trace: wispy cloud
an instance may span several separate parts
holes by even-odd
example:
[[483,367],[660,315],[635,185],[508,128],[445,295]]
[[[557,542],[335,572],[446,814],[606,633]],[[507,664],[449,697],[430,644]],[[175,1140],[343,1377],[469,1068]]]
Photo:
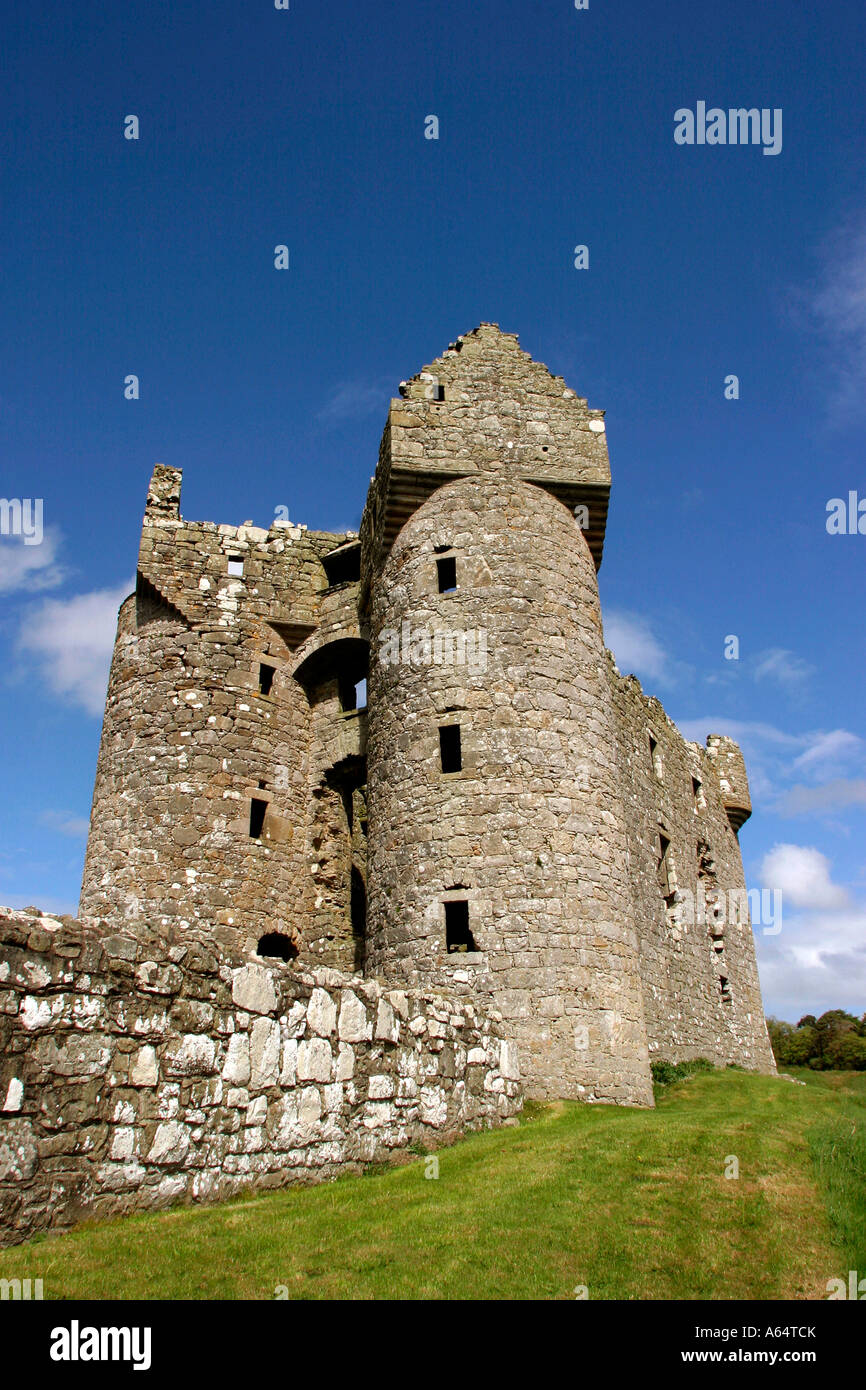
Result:
[[40,823],[69,838],[83,838],[87,836],[89,829],[89,823],[88,819],[76,816],[70,813],[53,810],[46,810],[39,817]]
[[60,531],[55,528],[47,528],[39,545],[27,545],[20,536],[0,536],[0,593],[7,594],[25,590],[30,593],[56,588],[66,578],[66,572],[56,557],[61,545]]
[[753,669],[754,678],[759,681],[766,679],[774,680],[784,687],[792,688],[801,687],[814,671],[811,665],[791,651],[781,648],[773,648],[758,654]]
[[832,355],[832,372],[835,384],[829,398],[833,413],[844,420],[863,415],[866,378],[866,212],[851,219],[828,237],[822,249],[820,267],[814,287],[796,294],[795,303],[808,325],[817,329]]
[[799,815],[824,815],[858,805],[866,805],[866,779],[846,779],[838,778],[817,786],[795,785],[783,793],[772,808],[776,813],[785,817],[795,817]]
[[325,404],[315,417],[318,423],[326,427],[335,427],[356,420],[380,414],[384,420],[392,393],[393,383],[354,380],[338,384]]
[[32,663],[41,680],[52,690],[71,704],[83,708],[87,713],[98,717],[102,715],[116,626],[118,606],[133,588],[131,581],[117,588],[100,590],[66,599],[50,599],[28,611],[21,624],[17,647],[19,657]]
[[[802,814],[826,814],[865,802],[866,743],[859,736],[845,729],[805,731],[793,734],[763,722],[738,720],[719,715],[677,722],[680,730],[687,739],[703,744],[710,733],[726,734],[740,744],[745,756],[753,798],[767,809],[786,817]],[[851,773],[850,777],[839,776],[844,772]]]
[[811,744],[795,761],[794,765],[802,770],[825,773],[831,768],[835,768],[841,765],[850,766],[853,760],[863,761],[864,753],[864,741],[858,736],[842,728],[813,736]]
[[618,669],[625,674],[634,674],[643,680],[651,680],[667,686],[674,684],[680,674],[689,669],[683,664],[673,659],[656,636],[648,620],[635,613],[613,609],[605,614],[604,622],[605,642],[614,655]]

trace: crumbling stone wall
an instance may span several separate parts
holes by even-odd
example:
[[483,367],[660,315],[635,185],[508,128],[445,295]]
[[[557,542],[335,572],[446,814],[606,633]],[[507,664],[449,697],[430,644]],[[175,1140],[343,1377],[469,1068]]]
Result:
[[[226,943],[248,951],[268,932],[283,934],[301,954],[320,964],[344,964],[308,940],[317,897],[310,870],[311,765],[326,742],[321,709],[311,717],[312,690],[295,676],[311,652],[348,639],[358,641],[357,584],[331,587],[322,560],[347,537],[276,524],[271,530],[187,522],[179,514],[180,472],[158,466],[152,478],[142,536],[136,592],[121,607],[99,756],[80,907],[81,917],[117,925],[149,922],[170,942],[200,924]],[[318,937],[352,936],[349,923],[320,921]],[[252,802],[266,806],[261,835],[251,836]],[[336,709],[328,709],[334,742],[345,738]],[[259,686],[262,665],[275,672],[268,694]]]
[[417,1142],[432,1147],[467,1130],[498,1124],[518,1112],[522,1104],[515,1049],[503,1038],[497,1021],[470,1002],[437,994],[383,989],[377,983],[327,970],[305,971],[220,951],[192,937],[164,952],[157,936],[117,934],[100,939],[76,921],[2,910],[0,914],[0,1243],[14,1243],[44,1229],[68,1226],[79,1219],[157,1208],[173,1202],[220,1199],[250,1188],[276,1187],[291,1181],[328,1178]]
[[[764,1020],[750,918],[745,902],[734,904],[731,894],[744,894],[745,880],[736,829],[748,813],[749,799],[742,754],[730,740],[712,737],[707,750],[684,740],[657,700],[645,697],[635,677],[621,678],[611,660],[610,679],[618,719],[621,776],[628,832],[628,865],[640,946],[640,973],[650,1056],[677,1061],[703,1056],[721,1065],[731,1062],[769,1072],[776,1070]],[[724,913],[712,913],[713,895],[721,895]],[[660,863],[663,843],[668,845],[665,864]],[[719,764],[729,775],[720,783]]]

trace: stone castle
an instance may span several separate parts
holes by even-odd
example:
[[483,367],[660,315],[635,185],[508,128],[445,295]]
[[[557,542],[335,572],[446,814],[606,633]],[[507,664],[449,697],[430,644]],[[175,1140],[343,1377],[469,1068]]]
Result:
[[[605,649],[597,587],[611,481],[603,416],[493,324],[481,324],[400,388],[390,408],[359,534],[318,533],[280,519],[269,529],[190,522],[180,516],[181,471],[157,465],[147,497],[135,592],[121,606],[99,756],[78,923],[6,914],[6,1034],[0,1022],[0,1192],[15,1190],[8,1230],[30,1231],[47,1202],[44,1120],[27,1116],[26,1042],[34,1085],[55,1067],[60,1028],[66,1045],[95,1028],[104,1046],[71,1067],[102,1127],[96,1153],[64,1164],[71,1214],[218,1194],[314,1168],[323,1173],[412,1141],[427,1124],[447,1133],[511,1117],[521,1094],[651,1106],[650,1060],[700,1058],[772,1072],[737,832],[752,810],[741,750],[724,736],[691,744]],[[33,1153],[28,1178],[3,1169],[3,1125],[31,1126],[6,1151]],[[685,913],[683,904],[720,894],[740,905],[721,919]]]
[[683,741],[659,704],[617,673],[604,647],[596,577],[604,542],[610,474],[603,416],[493,325],[483,324],[402,387],[390,410],[359,536],[313,532],[284,523],[265,529],[186,522],[179,514],[181,472],[157,466],[148,494],[135,594],[123,605],[108,693],[80,915],[119,924],[146,922],[174,940],[196,925],[244,950],[489,1000],[517,1043],[524,1080],[536,1094],[650,1103],[649,1058],[698,1055],[760,1067],[771,1066],[749,922],[727,924],[716,934],[677,924],[677,890],[744,887],[737,831],[751,812],[745,766],[736,744],[712,737],[706,750]]

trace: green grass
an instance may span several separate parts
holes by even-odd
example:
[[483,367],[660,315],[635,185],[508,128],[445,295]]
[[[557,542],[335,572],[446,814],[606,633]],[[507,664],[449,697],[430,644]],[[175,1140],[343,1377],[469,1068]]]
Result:
[[849,1267],[860,1271],[861,1277],[866,1277],[866,1074],[825,1072],[814,1074],[798,1069],[796,1074],[824,1088],[839,1098],[837,1113],[809,1130],[809,1149],[832,1224],[849,1259]]
[[[439,1153],[440,1179],[426,1180],[423,1156],[399,1166],[314,1187],[295,1187],[214,1207],[190,1207],[96,1224],[0,1252],[0,1277],[43,1277],[47,1298],[272,1298],[277,1285],[287,1286],[290,1298],[524,1299],[573,1298],[576,1285],[586,1285],[591,1299],[826,1298],[826,1281],[856,1267],[866,1276],[866,1075],[799,1072],[806,1086],[731,1070],[698,1074],[658,1090],[656,1111],[562,1104],[530,1107],[520,1126],[474,1135]],[[734,1154],[739,1162],[739,1179],[725,1179],[726,1160]]]

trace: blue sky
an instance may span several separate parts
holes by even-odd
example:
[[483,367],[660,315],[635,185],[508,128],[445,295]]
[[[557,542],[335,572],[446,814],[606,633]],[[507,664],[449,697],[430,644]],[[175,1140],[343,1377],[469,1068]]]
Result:
[[[4,112],[0,497],[43,499],[45,538],[39,546],[0,536],[0,901],[72,910],[77,900],[115,610],[131,583],[147,481],[155,461],[185,468],[183,513],[192,518],[268,525],[278,504],[312,528],[357,528],[390,395],[460,333],[494,320],[606,414],[614,485],[601,587],[609,644],[690,737],[729,731],[744,744],[756,811],[740,836],[749,884],[783,889],[783,932],[757,938],[766,1008],[788,1018],[834,1006],[866,1011],[866,735],[862,717],[864,535],[827,535],[827,500],[865,489],[866,259],[864,9],[854,0],[828,7],[595,0],[582,12],[569,0],[426,0],[347,3],[135,3],[114,7],[83,2],[50,13],[23,6],[6,18]],[[673,113],[697,105],[782,109],[783,150],[765,157],[760,146],[676,145]],[[290,247],[290,270],[274,270],[275,245]],[[574,245],[589,246],[589,270],[574,269]],[[140,399],[124,400],[124,377],[140,377]],[[139,116],[140,139],[123,139],[126,115]],[[739,637],[740,660],[724,660],[725,636]],[[727,375],[739,376],[740,399],[724,399]],[[439,140],[423,138],[429,114],[440,118]]]

